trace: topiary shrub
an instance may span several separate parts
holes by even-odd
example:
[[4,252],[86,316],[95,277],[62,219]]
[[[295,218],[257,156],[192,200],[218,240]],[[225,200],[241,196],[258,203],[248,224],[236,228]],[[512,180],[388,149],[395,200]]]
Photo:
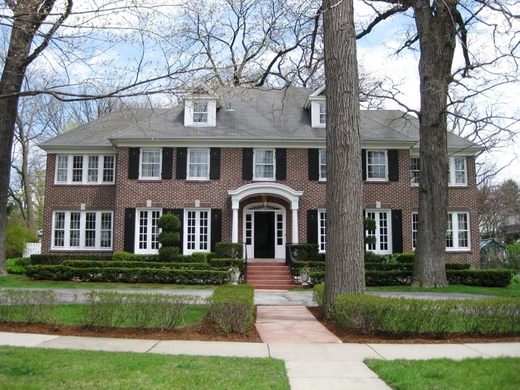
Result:
[[161,244],[159,251],[159,258],[163,261],[173,261],[179,256],[180,252],[178,245],[180,241],[180,234],[179,232],[181,223],[178,217],[171,213],[166,213],[161,216],[157,222],[157,226],[163,230],[158,236],[158,240]]
[[215,244],[215,248],[216,256],[214,257],[221,258],[228,258],[243,259],[243,248],[242,244],[236,243],[232,243],[220,242]]

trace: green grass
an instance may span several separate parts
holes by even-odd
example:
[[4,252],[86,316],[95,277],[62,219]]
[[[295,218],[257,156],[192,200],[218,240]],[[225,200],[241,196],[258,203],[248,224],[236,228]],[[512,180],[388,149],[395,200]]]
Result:
[[8,389],[156,389],[290,389],[283,361],[269,358],[226,358],[222,357],[174,356],[147,354],[36,349],[0,347],[0,387]]
[[202,285],[183,285],[161,284],[131,283],[114,283],[92,282],[55,281],[33,280],[24,275],[8,275],[0,278],[0,288],[56,288],[64,288],[101,289],[134,289],[151,290],[194,289],[214,289],[216,286]]
[[424,292],[447,293],[455,293],[476,294],[497,296],[520,297],[520,284],[516,283],[511,283],[507,288],[489,287],[481,287],[461,285],[452,285],[442,288],[423,288],[407,286],[388,286],[368,287],[367,291],[384,291],[407,292]]
[[[54,313],[56,321],[56,324],[63,325],[81,325],[86,305],[78,304],[62,304],[54,306]],[[185,317],[184,326],[193,326],[201,323],[208,310],[208,305],[189,305]],[[21,322],[22,318],[15,318],[13,322]]]
[[456,390],[494,390],[515,390],[520,388],[520,358],[499,358],[495,359],[469,359],[458,361],[446,359],[424,360],[420,361],[408,360],[395,360],[391,361],[375,360],[366,360],[367,365],[379,375],[391,388],[402,390],[439,390],[443,389]]

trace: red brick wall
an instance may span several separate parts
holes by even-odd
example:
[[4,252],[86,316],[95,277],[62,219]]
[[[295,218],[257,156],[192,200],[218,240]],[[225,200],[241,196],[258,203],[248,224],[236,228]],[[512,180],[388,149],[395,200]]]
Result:
[[[47,163],[45,216],[43,251],[49,251],[50,245],[52,211],[59,209],[74,210],[79,209],[81,203],[85,203],[87,209],[107,209],[114,210],[114,251],[124,250],[124,208],[145,207],[149,199],[152,203],[152,207],[163,208],[177,208],[194,207],[195,200],[199,200],[201,207],[222,209],[222,241],[231,241],[231,204],[227,191],[236,189],[253,181],[242,180],[242,150],[238,148],[222,148],[221,153],[221,179],[204,182],[172,179],[173,180],[140,181],[128,179],[128,148],[120,148],[117,152],[116,186],[76,186],[54,185],[54,155],[49,155]],[[403,214],[403,251],[412,251],[411,224],[411,213],[417,210],[417,188],[410,185],[410,159],[408,150],[400,150],[399,155],[399,182],[374,183],[369,181],[364,184],[364,204],[366,208],[376,207],[376,202],[381,202],[381,208],[401,209]],[[308,149],[287,149],[287,180],[277,181],[299,191],[303,191],[299,211],[299,242],[306,242],[306,209],[324,208],[326,183],[308,180]],[[450,211],[469,211],[471,215],[471,252],[459,253],[450,253],[448,257],[455,261],[468,261],[478,267],[478,216],[476,212],[476,186],[474,157],[469,157],[468,162],[468,187],[449,189]],[[289,204],[284,200],[279,200],[279,204],[286,208],[287,243],[291,241],[291,213]],[[242,207],[256,199],[249,199],[242,202],[239,214],[239,240],[242,240]],[[269,196],[267,201],[276,201],[274,197]],[[174,173],[175,177],[175,148],[174,150]]]

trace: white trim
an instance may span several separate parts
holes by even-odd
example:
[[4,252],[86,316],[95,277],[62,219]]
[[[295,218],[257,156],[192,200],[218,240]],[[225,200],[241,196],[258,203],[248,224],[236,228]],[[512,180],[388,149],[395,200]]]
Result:
[[[114,185],[117,172],[116,170],[117,160],[116,154],[93,153],[85,154],[81,153],[65,154],[61,153],[55,155],[54,170],[54,184],[57,185]],[[113,157],[114,161],[114,165],[112,169],[113,175],[113,181],[103,181],[104,165],[105,157]],[[82,158],[82,181],[73,181],[73,163],[75,155]],[[89,161],[90,157],[98,157],[97,176],[97,181],[88,181]],[[60,157],[66,157],[67,163],[67,179],[64,181],[58,181],[58,164]]]
[[[326,241],[327,241],[326,236],[327,236],[326,229],[326,224],[325,227],[325,233],[323,236],[325,240],[325,242],[322,242],[321,225],[321,220],[322,214],[325,214],[325,224],[326,222],[326,209],[322,208],[317,210],[317,222],[318,226],[317,227],[317,234],[319,253],[326,253]],[[323,245],[323,250],[322,248]]]
[[[273,232],[274,236],[274,258],[285,258],[285,249],[286,241],[287,223],[286,208],[279,204],[274,202],[268,202],[267,204],[261,203],[255,203],[249,204],[243,208],[242,219],[242,228],[244,240],[246,242],[246,216],[251,213],[251,244],[246,245],[247,252],[251,257],[254,256],[255,250],[254,252],[255,244],[254,240],[255,234],[255,212],[274,212],[274,224],[275,224]],[[282,237],[282,244],[278,246],[277,233],[277,215],[282,215],[283,232]]]
[[[465,211],[448,211],[448,216],[451,216],[452,221],[453,243],[457,245],[451,248],[445,247],[445,252],[471,252],[471,216],[469,212]],[[453,223],[453,215],[457,215],[459,214],[466,214],[467,216],[468,230],[467,228],[468,236],[468,247],[459,247],[458,244],[458,236],[459,232],[458,225],[458,217],[455,218],[456,224]],[[415,214],[418,218],[418,212],[413,210],[412,215],[411,223],[412,239],[412,246],[414,251],[417,248],[413,246],[413,233],[418,231],[413,229],[413,219]],[[417,223],[418,226],[418,219]]]
[[327,180],[327,178],[322,176],[322,172],[321,169],[322,165],[326,166],[325,167],[325,171],[327,166],[327,160],[326,160],[324,165],[321,161],[322,157],[322,154],[325,153],[325,159],[326,157],[326,149],[319,149],[318,161],[319,181],[323,181],[323,182]]
[[[388,155],[388,151],[387,149],[381,150],[368,149],[367,151],[366,149],[366,160],[365,164],[366,170],[366,181],[375,182],[386,182],[390,179],[388,178],[389,174],[389,166]],[[385,161],[385,177],[383,178],[370,178],[369,175],[369,157],[368,157],[370,152],[384,152],[385,156],[384,155]]]
[[299,197],[303,196],[303,191],[297,191],[288,186],[277,183],[266,183],[259,182],[257,183],[250,183],[233,190],[228,190],[228,195],[231,195],[232,207],[234,209],[238,209],[241,201],[248,197],[256,195],[274,195],[285,199],[291,203],[291,209],[299,209]]
[[[275,181],[276,179],[276,149],[271,149],[257,148],[253,150],[253,180],[260,181]],[[273,168],[273,176],[271,177],[257,177],[256,174],[256,167],[257,163],[256,158],[258,153],[261,152],[270,152],[268,151],[272,152],[273,160],[272,164]],[[259,165],[269,165],[271,164],[267,164],[259,163]]]
[[[153,218],[152,217],[152,212],[159,211],[159,219],[162,215],[164,211],[160,208],[136,208],[135,219],[134,246],[134,254],[158,254],[158,249],[151,248],[153,242],[152,239],[152,235],[151,231]],[[147,219],[146,246],[148,247],[141,249],[139,248],[140,244],[140,214],[143,210],[147,212],[146,221]],[[161,230],[160,228],[157,233],[160,234]],[[159,248],[160,246],[159,242],[158,244]]]
[[[376,225],[375,231],[376,243],[374,244],[376,249],[372,250],[368,249],[368,243],[366,246],[366,250],[378,254],[389,254],[393,253],[393,246],[392,217],[392,213],[390,209],[364,209],[364,217],[367,218],[367,213],[375,213],[376,215],[375,221]],[[381,245],[380,238],[381,234],[380,231],[381,227],[380,224],[380,217],[377,216],[383,213],[385,213],[387,217],[387,246],[387,250],[380,250],[380,243]]]
[[[139,158],[139,180],[144,180],[142,181],[151,180],[161,180],[162,174],[162,148],[156,148],[142,148],[140,149]],[[149,176],[143,177],[142,175],[143,155],[145,151],[148,152],[159,152],[159,175],[157,176]]]
[[[217,100],[215,97],[205,96],[194,96],[190,97],[186,97],[184,100],[184,127],[216,127],[216,120]],[[202,101],[207,102],[207,122],[193,122],[194,110],[194,102],[198,101]]]
[[[208,148],[188,148],[186,170],[186,180],[202,181],[206,181],[210,179],[210,149]],[[205,151],[207,155],[207,175],[203,177],[191,177],[189,173],[190,173],[190,160],[191,152],[193,152],[194,151]]]
[[[467,187],[468,185],[468,170],[467,157],[465,156],[450,156],[448,161],[449,167],[449,176],[448,185],[451,187]],[[456,178],[455,169],[455,159],[458,158],[463,158],[464,164],[464,183],[457,183],[455,182]]]
[[[211,209],[201,208],[185,208],[183,214],[183,255],[190,255],[196,252],[210,252],[211,248],[211,219],[212,221]],[[195,221],[195,242],[194,240],[195,248],[193,249],[188,249],[188,212],[196,212]],[[201,227],[201,220],[200,213],[203,212],[207,212],[207,219],[206,223],[207,233],[206,232],[207,239],[206,243],[207,249],[201,249],[200,233]]]

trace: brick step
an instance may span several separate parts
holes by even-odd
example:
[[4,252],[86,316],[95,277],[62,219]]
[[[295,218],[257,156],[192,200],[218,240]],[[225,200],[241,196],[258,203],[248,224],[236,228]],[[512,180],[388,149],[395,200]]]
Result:
[[249,278],[248,277],[247,282],[254,283],[293,283],[292,279],[290,278],[272,278],[266,277],[264,278]]
[[290,271],[288,270],[271,270],[267,271],[261,270],[252,269],[248,269],[247,271],[249,275],[255,274],[256,275],[290,275]]
[[248,262],[248,267],[289,267],[284,263],[267,262],[263,263],[256,263]]
[[252,270],[256,270],[266,272],[270,271],[283,270],[289,271],[291,269],[287,266],[279,267],[275,266],[263,267],[259,267],[248,265],[247,268]]
[[256,289],[260,289],[277,290],[286,290],[294,288],[302,288],[302,286],[300,285],[286,284],[282,284],[262,283],[251,283],[247,283],[251,285]]

